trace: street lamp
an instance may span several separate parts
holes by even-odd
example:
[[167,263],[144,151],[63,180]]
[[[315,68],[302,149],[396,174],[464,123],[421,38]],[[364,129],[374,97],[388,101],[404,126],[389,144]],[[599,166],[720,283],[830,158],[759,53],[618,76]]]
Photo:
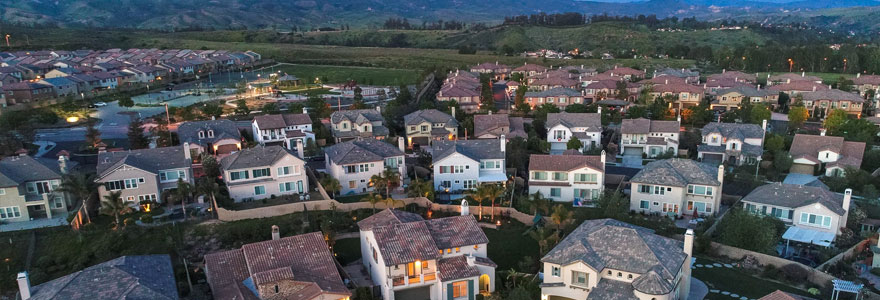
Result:
[[848,61],[845,57],[843,60],[844,64],[843,72],[846,73],[847,65]]
[[790,57],[788,60],[789,64],[789,72],[792,72],[794,62],[793,61]]

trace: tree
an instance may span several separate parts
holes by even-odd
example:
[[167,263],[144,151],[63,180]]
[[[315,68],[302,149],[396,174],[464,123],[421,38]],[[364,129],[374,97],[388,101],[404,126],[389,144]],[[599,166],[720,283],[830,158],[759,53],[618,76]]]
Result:
[[280,113],[280,109],[277,104],[278,103],[272,102],[268,102],[270,103],[265,103],[262,107],[261,111],[265,114],[276,114]]
[[866,151],[863,158],[862,169],[869,172],[873,172],[879,168],[880,168],[880,150],[871,149],[871,150]]
[[570,140],[567,143],[567,149],[579,150],[583,148],[584,146],[582,142],[576,137],[572,136]]
[[123,225],[121,219],[121,215],[130,212],[131,208],[124,202],[121,196],[122,191],[113,191],[103,197],[101,204],[100,213],[105,215],[112,216],[115,218],[116,229],[119,229]]
[[557,229],[561,231],[564,226],[573,218],[573,212],[569,211],[569,209],[564,206],[560,204],[553,207],[552,215],[551,213],[550,217],[551,221],[556,225]]
[[776,218],[758,216],[738,208],[732,208],[730,212],[718,223],[722,243],[732,246],[762,253],[768,253],[774,250],[779,238],[779,229],[786,228],[783,222]]
[[368,108],[366,104],[362,99],[354,99],[352,103],[349,107],[350,110],[364,109]]
[[782,111],[787,111],[790,104],[790,98],[788,94],[783,92],[779,92],[778,99],[778,104]]
[[774,160],[773,165],[777,172],[781,173],[786,172],[790,169],[793,163],[793,160],[789,152],[783,151],[778,151],[774,153]]
[[764,147],[767,151],[771,153],[775,153],[781,150],[785,147],[785,140],[782,136],[770,133],[766,136]]
[[492,88],[491,77],[490,79],[491,74],[481,74],[480,79],[481,85],[480,108],[491,111],[496,111],[497,109],[495,105],[494,98],[494,94]]
[[549,215],[550,209],[552,204],[552,200],[544,197],[540,191],[538,191],[530,196],[529,203],[530,208],[534,214],[541,213],[545,216]]
[[487,198],[485,189],[488,188],[488,185],[479,185],[476,189],[470,190],[465,193],[466,197],[467,197],[476,202],[477,202],[479,209],[478,220],[482,220],[482,204]]
[[623,194],[616,190],[613,192],[607,192],[602,194],[597,201],[597,206],[603,211],[603,215],[608,218],[620,218],[629,212],[629,201]]
[[522,105],[526,105],[526,103],[524,103],[524,98],[526,93],[528,89],[525,85],[519,85],[516,90],[515,97],[515,107],[518,108],[522,106]]
[[184,216],[184,221],[187,217],[186,208],[187,201],[189,197],[191,197],[193,190],[192,184],[188,182],[183,180],[183,178],[178,178],[177,186],[172,192],[172,197],[175,201],[180,202]]
[[216,158],[212,155],[205,153],[201,155],[202,168],[204,173],[206,177],[213,178],[218,178],[221,174],[220,165]]
[[101,144],[101,133],[95,126],[95,121],[90,118],[87,122],[88,124],[86,129],[85,138],[85,144],[86,148],[91,149],[95,149],[100,142]]
[[367,202],[371,205],[373,213],[375,214],[376,210],[375,206],[380,203],[384,203],[386,201],[385,200],[381,195],[377,194],[371,192],[371,193],[365,196],[360,200],[363,202]]
[[380,173],[372,176],[370,180],[375,188],[383,188],[385,191],[384,196],[390,197],[390,190],[399,186],[400,182],[400,175],[396,172],[390,169],[385,169]]
[[216,218],[217,212],[218,207],[216,199],[216,195],[220,192],[220,187],[216,180],[216,177],[205,176],[205,177],[200,178],[195,187],[196,191],[196,195],[209,196],[211,200],[212,210]]
[[854,82],[851,80],[843,76],[841,76],[837,79],[836,83],[837,89],[838,89],[842,91],[850,92],[853,90],[853,86]]
[[416,177],[410,183],[407,187],[407,197],[424,197],[433,200],[433,187],[431,181],[426,181]]
[[792,106],[789,111],[788,115],[789,125],[789,129],[793,131],[799,129],[805,122],[809,117],[808,111],[805,107],[801,106]]
[[88,175],[81,173],[79,174],[68,174],[63,177],[60,189],[61,192],[72,194],[79,198],[82,203],[82,209],[86,218],[86,223],[91,223],[89,212],[89,206],[92,196],[97,189],[97,185],[95,182],[95,175]]
[[143,149],[149,147],[150,139],[145,135],[142,121],[138,118],[134,118],[129,124],[128,135],[129,147],[132,149]]
[[321,184],[325,191],[329,193],[331,197],[335,197],[336,193],[337,193],[341,190],[341,186],[338,180],[330,176],[325,174],[321,179]]
[[878,127],[871,122],[864,119],[848,119],[838,130],[835,135],[843,136],[847,141],[865,142],[867,147],[871,148],[875,141],[875,138],[878,133]]
[[505,191],[501,185],[495,184],[482,184],[488,186],[485,191],[486,197],[490,200],[492,209],[491,213],[492,215],[492,219],[494,222],[495,214],[495,204],[494,206],[496,200],[504,195]]
[[385,198],[384,200],[384,204],[389,208],[393,209],[398,206],[402,206],[406,203],[405,202],[401,200],[397,200],[389,196],[390,197]]
[[120,107],[124,107],[129,108],[133,107],[135,104],[131,97],[124,97],[119,100],[118,99],[118,104]]
[[762,104],[757,104],[752,107],[750,115],[750,122],[754,124],[762,124],[764,120],[770,120],[772,112],[766,105]]
[[530,237],[537,241],[539,246],[539,256],[543,256],[559,242],[559,235],[557,232],[550,229],[546,227],[541,227],[529,232]]
[[238,115],[246,115],[250,114],[251,111],[247,104],[246,100],[245,99],[241,99],[236,101],[236,105],[235,112]]
[[175,145],[175,138],[176,134],[171,132],[168,128],[167,123],[161,122],[155,127],[151,129],[153,137],[156,137],[156,141],[157,147],[169,147]]
[[206,103],[201,109],[202,114],[208,117],[219,118],[222,116],[223,112],[223,108],[219,105],[215,103],[211,102],[212,103]]
[[829,135],[836,135],[838,136],[842,134],[839,130],[849,118],[847,112],[841,109],[833,109],[827,116],[823,123],[823,127],[827,130]]

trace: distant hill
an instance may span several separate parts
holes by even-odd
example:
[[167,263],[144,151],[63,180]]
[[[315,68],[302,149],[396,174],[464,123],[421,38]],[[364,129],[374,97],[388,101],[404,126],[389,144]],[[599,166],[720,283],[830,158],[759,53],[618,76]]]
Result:
[[[441,19],[468,22],[498,23],[506,16],[537,13],[579,12],[589,15],[597,14],[622,15],[654,14],[660,17],[696,17],[705,19],[786,17],[793,16],[790,21],[817,22],[824,25],[848,24],[873,28],[880,19],[854,20],[851,15],[863,16],[864,9],[855,6],[880,6],[880,2],[873,0],[808,0],[802,1],[768,0],[662,0],[609,2],[566,0],[455,0],[291,0],[73,0],[57,1],[35,0],[0,0],[0,20],[11,23],[26,24],[50,24],[69,27],[142,28],[163,30],[167,31],[194,28],[216,29],[267,28],[287,29],[298,28],[306,30],[321,27],[338,27],[344,24],[354,27],[376,27],[389,17],[407,18],[414,24]],[[834,11],[834,15],[821,18],[827,10]]]

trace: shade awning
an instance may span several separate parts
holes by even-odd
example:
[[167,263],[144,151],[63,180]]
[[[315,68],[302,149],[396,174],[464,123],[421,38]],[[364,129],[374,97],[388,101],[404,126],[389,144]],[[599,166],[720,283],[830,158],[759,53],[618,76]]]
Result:
[[478,179],[480,183],[487,182],[502,182],[507,181],[507,178],[505,174],[501,172],[492,172],[490,173],[483,173],[479,175]]
[[789,228],[783,235],[783,239],[827,247],[832,243],[836,234],[794,226]]

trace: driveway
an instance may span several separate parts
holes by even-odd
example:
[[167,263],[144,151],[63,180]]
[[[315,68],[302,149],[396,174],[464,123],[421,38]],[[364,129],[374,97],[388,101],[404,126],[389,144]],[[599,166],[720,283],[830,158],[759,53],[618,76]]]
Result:
[[633,168],[639,168],[639,169],[643,168],[643,161],[641,156],[638,156],[624,155],[622,159],[622,162],[623,166]]

